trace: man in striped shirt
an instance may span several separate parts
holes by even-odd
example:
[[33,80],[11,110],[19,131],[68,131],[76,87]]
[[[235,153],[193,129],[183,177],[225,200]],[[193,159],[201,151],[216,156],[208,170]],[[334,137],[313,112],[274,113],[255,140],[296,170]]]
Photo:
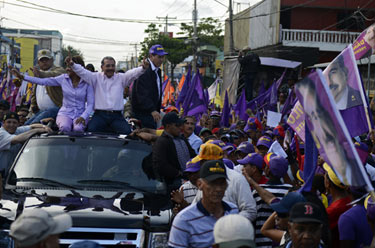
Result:
[[216,222],[220,217],[230,214],[238,213],[237,207],[231,203],[223,201],[224,194],[227,187],[227,181],[226,168],[224,164],[221,160],[211,160],[204,163],[200,170],[200,179],[198,179],[197,184],[198,188],[203,191],[203,196],[200,201],[191,205],[178,213],[173,222],[168,243],[168,247],[211,247],[214,243],[213,229]]
[[[284,177],[287,173],[288,167],[288,161],[284,158],[280,156],[276,156],[275,154],[267,154],[265,157],[266,166],[265,169],[265,173],[269,180],[266,184],[261,184],[259,185],[247,175],[246,177],[254,190],[253,191],[253,196],[256,202],[257,210],[257,216],[255,222],[255,241],[258,248],[260,247],[265,248],[272,247],[272,240],[266,237],[261,234],[260,230],[265,222],[268,218],[274,211],[268,206],[269,202],[261,198],[267,196],[267,192],[272,193],[272,195],[280,199],[284,197],[292,186],[289,184],[283,184],[280,179]],[[263,192],[257,192],[261,190]]]

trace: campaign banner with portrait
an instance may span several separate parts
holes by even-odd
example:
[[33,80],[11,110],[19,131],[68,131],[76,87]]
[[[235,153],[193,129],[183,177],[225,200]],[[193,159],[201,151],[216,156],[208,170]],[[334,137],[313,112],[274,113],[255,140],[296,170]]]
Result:
[[334,98],[336,105],[342,116],[351,136],[354,137],[362,134],[368,132],[370,124],[366,117],[365,108],[367,108],[367,99],[366,99],[362,84],[352,45],[350,45],[340,53],[327,67],[323,72],[323,74]]
[[360,77],[353,50],[351,45],[350,45],[342,51],[327,67],[323,72],[323,76],[324,75],[335,101],[337,108],[341,110],[364,104],[363,103],[361,95],[361,90],[362,90]]
[[375,24],[370,25],[367,29],[363,31],[353,43],[353,48],[355,56],[355,59],[358,60],[372,55],[375,51]]
[[305,116],[303,108],[299,101],[297,101],[290,114],[287,120],[287,124],[294,130],[304,143],[305,141]]
[[317,70],[295,85],[295,89],[296,95],[304,109],[305,115],[305,120],[319,152],[323,158],[334,170],[341,181],[346,185],[361,186],[367,185],[368,190],[373,190],[372,186],[352,141],[348,130],[338,110],[333,96],[321,70]]

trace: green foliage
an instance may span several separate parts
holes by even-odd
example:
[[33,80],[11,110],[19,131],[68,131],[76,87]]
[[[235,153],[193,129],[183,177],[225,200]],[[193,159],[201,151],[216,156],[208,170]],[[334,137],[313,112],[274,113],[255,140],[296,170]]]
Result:
[[[202,45],[213,45],[221,49],[223,49],[224,43],[223,28],[223,24],[218,21],[220,20],[209,17],[209,18],[201,18],[197,26],[197,35],[199,39],[199,44]],[[177,34],[188,36],[189,37],[193,37],[194,33],[194,28],[192,24],[181,23],[181,28],[180,26],[181,31]]]
[[[148,52],[152,45],[158,44],[162,45],[164,49],[168,54],[166,58],[171,64],[172,70],[187,57],[192,53],[190,45],[185,44],[184,39],[175,38],[171,38],[168,36],[164,35],[164,33],[160,33],[159,28],[162,25],[157,26],[156,24],[149,24],[145,31],[148,35],[141,44],[142,48],[140,55],[140,60],[148,56]],[[173,82],[173,77],[172,80]]]
[[63,43],[62,48],[62,55],[64,59],[69,55],[69,51],[72,57],[77,55],[82,57],[82,59],[84,59],[83,54],[80,50],[73,47],[69,45],[64,45]]

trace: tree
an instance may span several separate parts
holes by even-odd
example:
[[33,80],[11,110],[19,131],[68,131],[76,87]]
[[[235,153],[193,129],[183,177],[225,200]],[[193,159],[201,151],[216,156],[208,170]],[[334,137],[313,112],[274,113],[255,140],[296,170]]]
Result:
[[64,60],[69,54],[69,52],[72,57],[74,56],[78,56],[77,55],[82,57],[82,59],[84,59],[83,54],[80,50],[73,47],[69,45],[64,45],[63,43],[62,48],[62,56]]
[[[209,18],[204,18],[200,19],[200,21],[197,26],[197,35],[199,40],[198,40],[201,45],[208,44],[213,45],[219,48],[219,49],[223,49],[224,44],[223,25],[218,19],[213,19],[215,18],[207,17]],[[178,34],[184,35],[189,37],[193,37],[194,33],[194,29],[193,25],[188,24],[184,23],[181,23],[181,32],[177,33]]]
[[141,44],[142,48],[140,55],[140,59],[145,58],[143,57],[148,57],[148,52],[152,45],[157,44],[162,45],[165,50],[168,54],[166,58],[171,64],[171,81],[173,84],[174,78],[174,71],[175,67],[185,59],[191,53],[191,49],[189,45],[186,45],[184,39],[176,38],[171,38],[163,33],[160,33],[159,28],[154,24],[149,24],[145,31],[148,35]]

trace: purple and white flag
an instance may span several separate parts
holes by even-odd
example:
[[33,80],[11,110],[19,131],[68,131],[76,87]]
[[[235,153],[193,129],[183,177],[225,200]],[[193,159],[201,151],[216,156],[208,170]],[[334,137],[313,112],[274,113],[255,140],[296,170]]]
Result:
[[298,83],[295,87],[296,94],[300,102],[304,109],[305,115],[305,120],[321,156],[334,170],[341,181],[346,185],[361,186],[367,186],[367,190],[373,190],[372,186],[357,152],[352,141],[348,130],[336,106],[336,104],[328,85],[325,80],[321,70],[317,70]]

